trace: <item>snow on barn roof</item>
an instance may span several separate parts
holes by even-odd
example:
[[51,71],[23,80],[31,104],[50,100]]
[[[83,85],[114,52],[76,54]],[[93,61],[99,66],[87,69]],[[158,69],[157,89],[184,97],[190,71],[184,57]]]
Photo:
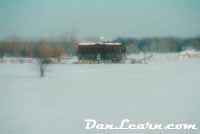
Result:
[[121,43],[105,42],[83,42],[79,43],[79,45],[121,45]]

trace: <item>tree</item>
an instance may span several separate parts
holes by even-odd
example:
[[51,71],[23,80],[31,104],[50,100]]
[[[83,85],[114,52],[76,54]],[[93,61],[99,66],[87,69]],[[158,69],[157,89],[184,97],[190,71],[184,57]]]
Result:
[[3,57],[5,53],[5,49],[4,45],[0,44],[0,58],[4,58]]
[[36,46],[35,51],[35,55],[37,60],[38,68],[39,66],[40,77],[44,77],[47,70],[47,66],[51,63],[50,56],[50,49],[47,45],[47,43],[44,39],[43,41],[40,41],[38,46]]
[[64,48],[54,47],[56,48],[51,48],[52,53],[51,51],[52,55],[52,57],[56,58],[59,63],[61,60],[61,56],[64,55]]

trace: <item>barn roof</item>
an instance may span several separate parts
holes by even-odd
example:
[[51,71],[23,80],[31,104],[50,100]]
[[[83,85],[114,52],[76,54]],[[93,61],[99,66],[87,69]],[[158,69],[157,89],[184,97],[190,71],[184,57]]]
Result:
[[83,42],[79,43],[79,45],[121,45],[121,43],[105,42]]

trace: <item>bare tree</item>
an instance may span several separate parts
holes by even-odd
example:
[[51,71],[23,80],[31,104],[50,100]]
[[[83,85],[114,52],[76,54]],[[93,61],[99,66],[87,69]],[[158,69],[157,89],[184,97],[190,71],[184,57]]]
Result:
[[46,73],[47,67],[47,65],[50,63],[46,60],[44,59],[38,59],[39,70],[40,72],[40,77],[44,77]]
[[50,50],[48,46],[47,47],[47,43],[44,39],[42,42],[41,40],[38,46],[37,45],[35,49],[36,49],[35,55],[37,60],[38,68],[39,66],[40,77],[44,77],[47,70],[47,66],[51,63],[50,56]]

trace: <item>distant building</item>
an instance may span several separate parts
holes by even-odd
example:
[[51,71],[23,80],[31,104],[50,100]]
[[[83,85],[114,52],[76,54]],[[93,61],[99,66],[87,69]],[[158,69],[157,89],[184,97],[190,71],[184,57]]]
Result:
[[85,42],[83,43],[79,43],[77,50],[77,53],[79,60],[80,63],[114,63],[118,63],[122,62],[126,55],[126,50],[125,46],[119,43],[101,42],[94,43],[92,42]]

